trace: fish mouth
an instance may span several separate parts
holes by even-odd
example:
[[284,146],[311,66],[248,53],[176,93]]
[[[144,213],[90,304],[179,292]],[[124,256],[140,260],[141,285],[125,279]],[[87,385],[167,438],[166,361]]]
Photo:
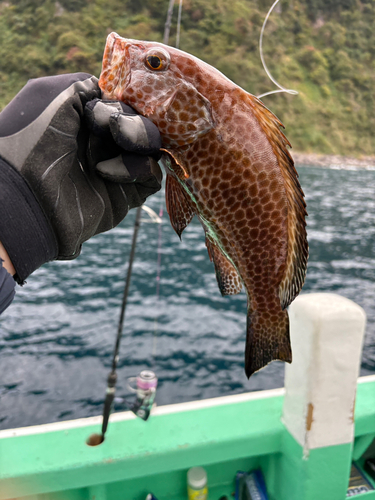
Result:
[[103,57],[102,70],[99,81],[99,86],[102,91],[102,96],[104,99],[115,100],[123,100],[123,92],[130,80],[130,69],[128,49],[128,45],[127,40],[121,37],[113,31],[107,38],[105,49]]

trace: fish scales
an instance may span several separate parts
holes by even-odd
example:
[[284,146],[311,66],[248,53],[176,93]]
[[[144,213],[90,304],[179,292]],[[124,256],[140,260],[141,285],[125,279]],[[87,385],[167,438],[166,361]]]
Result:
[[162,161],[167,174],[166,187],[166,202],[172,225],[179,236],[194,216],[198,216],[204,228],[209,256],[214,263],[218,285],[223,295],[237,294],[244,285],[248,299],[247,335],[245,354],[245,370],[248,377],[274,359],[291,362],[292,358],[289,336],[289,322],[286,308],[302,288],[306,271],[308,252],[305,217],[306,213],[304,197],[293,162],[287,148],[290,144],[280,129],[281,123],[259,100],[239,87],[213,67],[188,54],[163,44],[125,39],[112,32],[107,40],[99,84],[105,98],[122,100],[158,125],[162,137],[163,151]]

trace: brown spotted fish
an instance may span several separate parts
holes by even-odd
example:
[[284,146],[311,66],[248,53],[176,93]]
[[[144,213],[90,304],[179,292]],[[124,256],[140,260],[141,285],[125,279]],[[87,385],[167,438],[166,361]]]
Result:
[[245,358],[245,370],[248,377],[274,359],[292,362],[287,307],[299,293],[304,282],[308,253],[305,218],[306,214],[304,197],[292,159],[287,149],[288,141],[280,130],[281,122],[255,97],[238,86],[213,67],[187,53],[159,43],[125,39],[112,32],[107,39],[99,84],[102,90],[104,98],[123,101],[154,122],[160,130],[164,152],[162,160],[167,174],[166,185],[166,203],[172,226],[179,236],[196,214],[204,227],[209,256],[214,263],[219,288],[223,295],[238,294],[244,284],[248,299],[247,336]]

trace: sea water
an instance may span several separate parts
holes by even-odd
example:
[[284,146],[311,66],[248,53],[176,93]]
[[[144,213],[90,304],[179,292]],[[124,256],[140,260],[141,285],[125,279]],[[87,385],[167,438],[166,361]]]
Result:
[[[49,263],[34,273],[23,288],[18,287],[16,300],[0,318],[0,428],[11,428],[101,414],[107,378],[110,369],[134,224],[134,210],[118,227],[85,243],[80,257],[74,261]],[[221,297],[216,281],[213,265],[209,260],[201,226],[195,218],[182,235],[182,243],[170,226],[165,208],[161,228],[161,246],[158,245],[160,224],[142,222],[139,235],[119,360],[115,411],[125,410],[123,398],[128,396],[127,379],[146,369],[154,370],[159,380],[156,401],[160,405],[283,386],[284,363],[274,362],[248,380],[244,373],[244,358],[246,315],[246,296]],[[362,375],[375,373],[375,171],[333,170],[302,166],[299,171],[308,207],[308,234],[310,253],[307,276],[303,292],[333,292],[353,300],[363,307],[368,315],[361,371]],[[162,197],[161,192],[147,200],[147,205],[159,213]],[[160,293],[157,295],[158,252],[161,258],[160,273]]]

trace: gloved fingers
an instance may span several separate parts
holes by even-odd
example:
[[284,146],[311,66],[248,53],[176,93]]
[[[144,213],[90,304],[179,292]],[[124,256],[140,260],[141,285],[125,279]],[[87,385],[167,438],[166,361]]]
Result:
[[[145,204],[147,198],[157,192],[161,189],[161,173],[160,169],[155,176],[151,176],[143,182],[126,183],[122,183],[121,186],[127,198],[128,202],[129,209],[141,206],[144,202]],[[156,162],[151,157],[149,161],[155,162],[154,165],[158,167]]]
[[109,124],[112,135],[117,144],[125,150],[137,153],[143,155],[151,156],[158,160],[162,157],[160,149],[162,145],[159,131],[155,124],[143,116],[135,114],[130,115],[122,112],[118,112],[111,115],[109,120]]
[[125,113],[129,115],[136,114],[136,112],[129,106],[119,101],[103,100],[96,98],[86,104],[84,112],[86,121],[90,130],[96,135],[106,139],[112,135],[109,126],[109,122],[110,116],[114,113]]
[[86,104],[84,113],[88,125],[91,131],[97,136],[107,140],[112,137],[119,146],[126,151],[134,152],[143,155],[152,156],[158,161],[161,156],[161,140],[159,130],[151,121],[144,117],[137,114],[134,109],[122,102],[116,101],[94,99]]
[[145,156],[142,156],[135,153],[124,153],[114,158],[100,162],[96,166],[97,172],[103,177],[114,182],[129,184],[135,183],[150,186],[155,188],[155,192],[160,189],[162,178],[162,173],[158,164],[154,158]]

